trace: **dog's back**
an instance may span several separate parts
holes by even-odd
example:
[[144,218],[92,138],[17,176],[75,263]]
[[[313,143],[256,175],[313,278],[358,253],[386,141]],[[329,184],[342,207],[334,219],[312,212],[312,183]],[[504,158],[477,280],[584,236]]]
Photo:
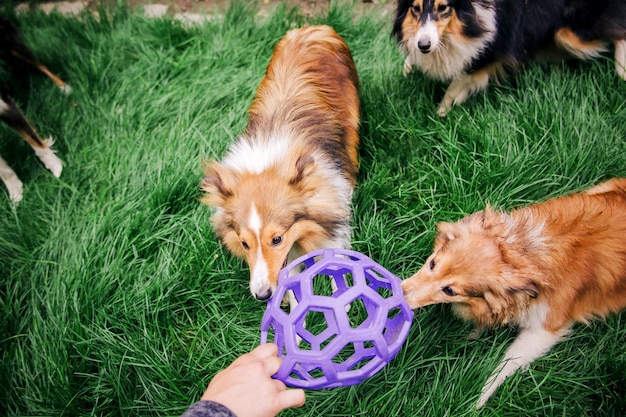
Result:
[[299,138],[316,137],[317,144],[334,156],[351,181],[355,184],[358,167],[359,119],[358,76],[351,54],[346,44],[331,27],[323,25],[290,30],[277,44],[266,72],[249,112],[250,116],[246,137],[252,140],[264,140],[290,129],[297,129],[298,134],[291,136]]
[[[595,316],[603,316],[626,308],[626,179],[615,179],[596,186],[584,192],[555,199],[510,213],[519,231],[520,241],[515,250],[517,256],[524,256],[522,235],[527,237],[524,244],[533,244],[535,230],[544,248],[527,254],[536,258],[530,262],[535,265],[540,294],[551,306],[550,318],[545,325],[546,330],[555,331],[569,325],[572,321],[585,322]],[[508,232],[496,225],[493,233]]]

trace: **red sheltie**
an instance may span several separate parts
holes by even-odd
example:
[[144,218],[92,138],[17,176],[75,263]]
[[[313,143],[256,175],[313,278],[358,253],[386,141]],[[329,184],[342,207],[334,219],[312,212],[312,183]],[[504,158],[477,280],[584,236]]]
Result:
[[452,106],[461,104],[472,93],[486,89],[489,82],[500,77],[508,70],[516,69],[537,55],[549,50],[554,46],[571,56],[582,59],[594,58],[607,51],[611,42],[615,48],[615,65],[618,75],[626,81],[626,2],[622,0],[604,0],[599,2],[591,0],[399,0],[392,31],[405,54],[404,72],[405,76],[415,67],[434,79],[451,82],[438,108],[438,115],[445,116]]
[[417,273],[403,282],[403,290],[410,307],[416,308],[439,303],[452,303],[454,312],[463,319],[475,323],[477,327],[470,336],[477,337],[483,329],[510,324],[520,327],[519,335],[506,352],[505,357],[484,386],[477,407],[482,407],[502,382],[519,368],[528,366],[532,361],[544,355],[559,341],[565,337],[575,322],[587,323],[592,317],[602,317],[626,308],[626,179],[613,179],[584,192],[550,200],[506,213],[497,212],[488,207],[455,223],[440,223],[432,254]]
[[359,81],[349,48],[335,31],[327,26],[313,26],[289,31],[275,46],[274,53],[250,109],[247,129],[231,146],[220,163],[214,161],[207,164],[201,187],[207,193],[202,201],[215,209],[211,219],[217,234],[232,254],[245,258],[250,268],[250,291],[259,300],[268,299],[276,288],[279,270],[288,262],[310,251],[326,247],[349,248],[351,239],[351,201],[358,168],[359,121],[360,105],[358,94]]
[[[51,72],[37,58],[23,40],[18,28],[5,17],[0,16],[0,58],[12,69],[14,74],[25,71],[24,65],[28,70],[35,69],[43,73],[51,79],[64,93],[69,94],[70,88],[67,84]],[[51,138],[42,139],[18,108],[7,92],[0,89],[0,119],[20,134],[33,149],[36,155],[46,167],[52,172],[55,177],[59,177],[62,170],[62,162],[51,148],[53,142]],[[0,158],[0,176],[8,190],[10,199],[16,204],[23,198],[23,184],[4,159]]]

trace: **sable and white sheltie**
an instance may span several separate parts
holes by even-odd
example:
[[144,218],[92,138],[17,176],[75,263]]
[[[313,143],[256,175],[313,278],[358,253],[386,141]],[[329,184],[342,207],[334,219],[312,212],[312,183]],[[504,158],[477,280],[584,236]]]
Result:
[[474,339],[486,328],[511,324],[519,327],[519,335],[506,352],[505,357],[484,386],[477,407],[481,408],[506,378],[548,352],[555,344],[566,336],[575,322],[587,323],[591,318],[605,316],[626,308],[626,179],[614,179],[580,193],[550,200],[506,213],[497,212],[488,207],[455,223],[439,223],[433,253],[417,273],[403,282],[402,288],[409,305],[414,308],[440,303],[452,303],[454,312],[463,319],[476,323],[476,328],[469,336]]
[[608,44],[615,43],[615,67],[620,77],[626,80],[626,2],[622,0],[595,1],[591,0],[398,0],[392,32],[406,56],[403,73],[407,75],[415,67],[434,79],[451,82],[438,108],[438,114],[444,117],[453,105],[462,104],[470,94],[486,89],[490,80],[497,79],[507,72],[521,66],[530,59],[555,47],[571,56],[582,59],[594,58],[607,51]]
[[[45,167],[49,169],[55,177],[59,177],[62,170],[62,162],[50,147],[53,142],[51,138],[43,139],[38,135],[36,131],[20,111],[7,92],[0,88],[0,119],[21,135],[32,148]],[[6,18],[0,15],[0,58],[16,73],[24,70],[20,66],[25,65],[28,69],[33,68],[45,74],[67,95],[70,91],[70,87],[40,62],[23,40],[17,27]],[[11,200],[15,203],[21,201],[23,194],[23,185],[15,173],[0,156],[0,177],[6,185]]]
[[267,300],[276,288],[279,270],[288,262],[310,251],[326,247],[349,248],[351,239],[351,201],[358,169],[358,157],[360,104],[358,95],[359,81],[349,48],[338,34],[329,26],[312,26],[289,31],[277,44],[266,72],[250,109],[247,129],[231,146],[220,163],[213,161],[207,164],[201,187],[207,193],[202,201],[215,209],[211,219],[217,234],[232,254],[245,258],[250,268],[250,291],[256,299]]

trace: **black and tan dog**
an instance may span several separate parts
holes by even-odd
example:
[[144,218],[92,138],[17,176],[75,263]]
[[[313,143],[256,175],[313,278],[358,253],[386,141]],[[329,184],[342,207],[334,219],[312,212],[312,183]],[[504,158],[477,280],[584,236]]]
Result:
[[[38,59],[23,40],[17,27],[5,17],[0,16],[0,57],[10,70],[14,73],[25,65],[47,75],[64,93],[70,93],[70,87],[58,77],[49,71]],[[6,90],[0,88],[0,118],[24,138],[33,149],[40,160],[56,177],[60,176],[62,169],[62,162],[50,147],[53,142],[51,138],[42,139],[17,107],[15,103],[9,96]],[[10,199],[15,203],[19,202],[22,198],[22,183],[4,159],[0,158],[0,175],[8,190]]]
[[472,93],[485,90],[489,82],[520,66],[537,55],[555,47],[573,57],[583,59],[594,58],[607,51],[612,42],[614,46],[616,70],[619,76],[626,80],[626,0],[399,0],[392,31],[405,55],[404,72],[405,76],[415,67],[434,79],[451,82],[438,108],[438,114],[444,117],[453,105],[461,105]]

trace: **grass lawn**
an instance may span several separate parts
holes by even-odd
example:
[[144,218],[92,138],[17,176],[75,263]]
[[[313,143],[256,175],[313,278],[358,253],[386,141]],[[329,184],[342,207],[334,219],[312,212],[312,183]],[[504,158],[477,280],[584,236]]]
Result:
[[[290,28],[307,23],[330,23],[352,49],[362,85],[361,171],[354,201],[354,249],[366,254],[402,278],[419,269],[431,249],[437,221],[452,221],[484,207],[486,201],[503,210],[584,188],[609,177],[626,175],[626,83],[615,75],[612,57],[575,65],[529,66],[502,86],[495,86],[439,120],[435,110],[446,86],[415,73],[407,78],[401,76],[403,60],[390,36],[391,18],[375,14],[354,17],[349,7],[333,7],[321,17],[306,18],[296,10],[281,8],[265,19],[256,18],[253,11],[237,5],[211,23],[188,29],[169,18],[150,20],[120,8],[101,12],[99,22],[87,15],[79,20],[33,12],[17,16],[26,40],[45,63],[73,86],[73,94],[64,97],[44,76],[32,75],[16,88],[15,99],[42,135],[56,138],[56,148],[65,165],[60,179],[55,179],[13,131],[0,125],[0,152],[24,182],[24,200],[14,209],[4,189],[0,189],[0,415],[39,416],[177,416],[199,397],[212,376],[239,355],[257,346],[264,305],[250,297],[247,266],[220,246],[208,222],[210,210],[199,203],[202,158],[220,158],[229,143],[245,128],[247,109],[278,39]],[[516,334],[512,329],[490,332],[477,341],[465,341],[470,328],[452,315],[448,306],[433,306],[418,310],[408,340],[394,361],[371,379],[352,387],[308,392],[304,408],[284,412],[285,416],[626,416],[626,313],[576,328],[572,336],[525,371],[509,378],[480,413],[473,409],[481,387]]]

